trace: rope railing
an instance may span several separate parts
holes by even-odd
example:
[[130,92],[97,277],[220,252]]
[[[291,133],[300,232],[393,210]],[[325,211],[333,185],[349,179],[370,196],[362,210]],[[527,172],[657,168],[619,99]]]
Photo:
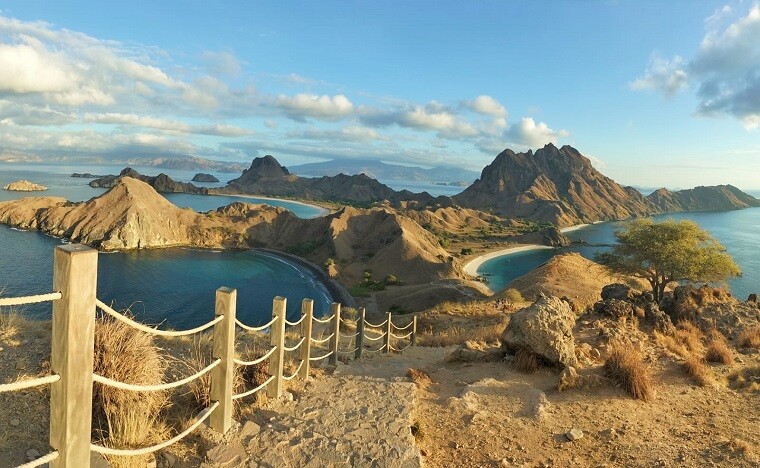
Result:
[[381,323],[379,324],[373,324],[369,322],[365,319],[364,321],[365,325],[370,327],[373,328],[378,328],[382,327],[388,323],[388,321],[387,319]]
[[95,373],[93,373],[93,381],[108,386],[124,390],[140,392],[152,392],[166,390],[181,386],[194,380],[202,376],[220,364],[223,361],[220,359],[216,359],[209,365],[197,373],[178,381],[154,385],[142,385],[130,384],[114,380]]
[[267,353],[260,357],[254,360],[250,361],[244,361],[237,358],[233,359],[234,363],[241,366],[250,366],[258,364],[269,358],[272,354],[276,351],[277,347],[271,347]]
[[285,381],[289,381],[295,378],[299,373],[304,364],[305,360],[301,360],[298,367],[297,368],[290,376],[284,376],[283,374],[282,379]]
[[233,395],[232,398],[234,400],[246,397],[251,395],[263,389],[270,383],[275,379],[275,376],[270,376],[267,380],[260,385],[255,388],[245,392],[238,394]]
[[321,356],[315,357],[309,357],[309,361],[319,361],[324,359],[327,358],[333,354],[333,351],[331,351]]
[[295,345],[291,347],[285,346],[283,344],[283,350],[286,352],[291,352],[297,350],[305,341],[306,337],[301,337],[300,341]]
[[372,354],[375,354],[383,351],[385,347],[386,346],[382,346],[379,348],[374,350],[368,349],[364,349],[364,353],[365,352]]
[[60,380],[60,375],[54,374],[38,378],[18,381],[7,384],[0,384],[0,393],[6,392],[17,391],[49,384]]
[[396,335],[392,333],[391,332],[391,337],[392,337],[396,339],[406,339],[412,336],[413,332],[409,332],[408,334],[404,335]]
[[389,343],[388,347],[392,350],[400,353],[401,352],[402,352],[411,346],[411,343],[410,343],[403,347],[404,348],[397,349],[391,345]]
[[192,425],[174,437],[164,442],[151,446],[139,449],[117,449],[94,444],[90,443],[90,449],[95,452],[105,455],[126,456],[135,456],[149,454],[173,444],[184,438],[204,422],[221,403],[215,401],[213,404],[202,411],[196,418]]
[[414,325],[414,322],[410,322],[410,323],[403,327],[400,327],[394,324],[391,325],[398,331],[402,331],[407,329]]
[[356,333],[348,335],[340,333],[339,332],[339,336],[343,338],[350,339],[356,338],[357,336],[357,334]]
[[329,317],[321,319],[314,317],[313,316],[313,321],[318,323],[322,323],[325,324],[331,322],[334,318],[335,315],[334,314],[330,316]]
[[270,327],[279,319],[275,316],[267,323],[263,325],[253,327],[247,325],[236,319],[236,325],[243,329],[247,331],[256,332],[265,330]]
[[379,336],[373,338],[365,334],[363,338],[371,341],[376,341],[382,339],[386,336],[386,333],[384,333]]
[[45,294],[28,296],[0,298],[0,307],[9,306],[14,306],[32,304],[57,300],[62,298],[61,292],[54,292]]
[[335,334],[333,333],[323,339],[316,339],[312,338],[311,343],[314,344],[321,344],[326,342],[333,338]]
[[301,318],[294,322],[291,322],[286,319],[285,320],[285,324],[289,326],[296,326],[302,323],[306,316],[302,314]]
[[22,465],[17,466],[16,468],[34,468],[45,464],[51,462],[59,457],[59,452],[56,450],[36,459]]
[[192,329],[179,331],[172,331],[162,330],[144,325],[131,319],[120,313],[98,299],[96,299],[96,303],[97,307],[110,316],[132,327],[149,334],[166,337],[177,337],[190,335],[198,333],[210,328],[224,319],[223,315],[218,316],[208,323]]
[[355,349],[349,350],[339,350],[338,353],[343,354],[352,354],[356,352],[359,348],[357,347],[353,348]]

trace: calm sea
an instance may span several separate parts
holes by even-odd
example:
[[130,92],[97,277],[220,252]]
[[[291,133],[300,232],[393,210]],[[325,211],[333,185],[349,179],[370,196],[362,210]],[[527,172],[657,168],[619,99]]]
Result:
[[[743,300],[751,293],[760,291],[760,214],[760,208],[749,209],[721,212],[677,213],[658,216],[654,219],[688,219],[693,220],[719,240],[726,248],[743,272],[742,276],[727,281],[734,295]],[[606,247],[582,246],[575,245],[565,248],[528,251],[495,258],[482,264],[477,273],[486,277],[490,288],[497,291],[503,288],[511,281],[547,261],[556,254],[569,251],[578,252],[586,258],[593,259],[594,255]],[[614,232],[621,223],[609,222],[590,226],[566,233],[571,240],[583,240],[590,244],[610,244],[615,241]],[[749,192],[756,196],[760,196],[760,192]]]
[[[179,248],[133,252],[103,253],[99,254],[98,297],[106,303],[113,303],[119,308],[129,308],[139,319],[149,323],[164,322],[168,327],[183,328],[199,325],[213,318],[215,290],[222,285],[238,289],[238,317],[250,324],[264,323],[271,315],[272,299],[278,295],[288,298],[288,315],[293,320],[300,312],[300,302],[304,297],[315,300],[315,314],[322,315],[329,311],[330,294],[310,271],[272,256],[250,251],[218,251]],[[36,232],[22,232],[0,224],[0,289],[7,297],[47,292],[52,284],[52,257],[54,247],[61,244],[61,240]],[[103,193],[105,189],[93,189],[87,185],[90,180],[69,177],[72,172],[89,172],[95,174],[119,173],[120,167],[96,166],[57,166],[0,164],[0,187],[21,177],[48,186],[50,190],[32,194],[0,190],[0,200],[42,195],[61,196],[74,201],[86,200]],[[261,202],[285,207],[301,217],[313,217],[322,214],[319,208],[286,201],[220,196],[168,194],[167,198],[178,206],[191,207],[197,211],[206,211],[237,201]],[[50,317],[50,304],[24,307],[25,313],[39,318]],[[186,171],[164,171],[176,180],[189,181],[194,174]],[[145,174],[156,175],[160,170],[153,168],[135,168]],[[222,184],[235,175],[216,173]]]

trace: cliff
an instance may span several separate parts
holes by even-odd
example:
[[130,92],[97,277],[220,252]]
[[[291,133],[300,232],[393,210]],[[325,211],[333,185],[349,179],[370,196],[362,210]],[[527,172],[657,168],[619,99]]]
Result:
[[101,177],[91,181],[89,185],[95,188],[111,188],[117,185],[123,178],[127,177],[139,180],[146,183],[159,192],[166,193],[177,193],[208,194],[208,189],[202,187],[198,187],[190,183],[184,183],[175,181],[167,175],[162,173],[155,177],[143,175],[131,168],[126,168],[121,171],[119,175],[109,175]]
[[535,152],[517,153],[507,149],[497,156],[493,162],[484,168],[480,178],[462,193],[452,198],[461,206],[484,210],[491,210],[504,216],[526,218],[539,222],[550,222],[560,227],[602,220],[615,220],[648,215],[654,211],[654,206],[642,195],[632,188],[622,186],[593,168],[589,159],[570,146],[557,147],[549,144]]
[[646,197],[660,212],[703,211],[722,211],[740,209],[760,206],[760,200],[730,185],[720,185],[716,186],[701,186],[691,189],[673,192],[663,187]]

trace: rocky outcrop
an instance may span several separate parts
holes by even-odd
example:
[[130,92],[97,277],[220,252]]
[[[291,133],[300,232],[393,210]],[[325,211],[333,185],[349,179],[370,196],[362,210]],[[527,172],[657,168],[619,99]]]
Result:
[[595,169],[589,159],[570,146],[557,147],[549,144],[535,152],[517,153],[507,149],[497,156],[493,162],[483,169],[481,176],[476,182],[453,199],[460,205],[482,210],[491,210],[503,216],[526,218],[540,222],[550,222],[560,227],[603,220],[617,220],[646,215],[654,212],[654,206],[642,195],[633,188],[621,186]]
[[570,240],[557,227],[549,227],[543,229],[514,236],[509,236],[509,241],[521,244],[536,244],[556,247],[570,245]]
[[201,173],[197,173],[192,179],[193,182],[214,183],[219,182],[219,179],[214,176],[210,174]]
[[88,178],[92,179],[105,177],[101,175],[96,175],[89,173],[71,173],[73,174],[69,177],[76,178]]
[[540,295],[532,305],[513,314],[507,327],[501,337],[502,346],[505,352],[512,354],[521,348],[526,348],[541,358],[544,362],[562,367],[576,365],[575,344],[573,334],[576,317],[569,304],[557,297]]
[[4,189],[10,191],[44,191],[48,189],[48,187],[25,180],[19,180],[4,186]]
[[760,200],[746,193],[731,185],[719,185],[717,186],[701,186],[691,189],[676,191],[675,192],[662,188],[651,194],[646,198],[662,212],[705,211],[725,211],[760,206]]
[[208,189],[203,187],[198,187],[190,183],[184,183],[175,181],[167,175],[162,173],[155,177],[143,175],[131,168],[125,168],[117,176],[111,175],[105,176],[94,180],[89,183],[90,186],[96,188],[114,188],[123,178],[127,177],[142,181],[154,188],[157,191],[163,193],[180,193],[203,194],[208,194]]

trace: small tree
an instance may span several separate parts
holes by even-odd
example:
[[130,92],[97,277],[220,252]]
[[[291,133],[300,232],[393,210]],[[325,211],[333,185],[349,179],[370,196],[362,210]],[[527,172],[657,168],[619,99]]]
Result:
[[650,283],[655,301],[660,301],[668,284],[675,281],[700,281],[714,282],[737,276],[742,272],[719,242],[695,223],[687,220],[677,221],[671,219],[656,223],[652,219],[644,218],[626,223],[622,229],[615,232],[617,242],[610,251],[597,255],[596,260],[615,271],[645,279]]

